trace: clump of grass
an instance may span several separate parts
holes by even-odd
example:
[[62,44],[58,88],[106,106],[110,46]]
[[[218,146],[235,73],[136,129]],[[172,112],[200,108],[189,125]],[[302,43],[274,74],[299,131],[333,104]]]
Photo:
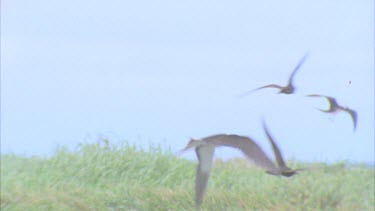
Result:
[[[196,162],[177,157],[168,150],[164,150],[158,146],[151,146],[146,150],[125,142],[118,145],[112,144],[107,140],[92,144],[83,144],[73,151],[63,147],[59,148],[53,156],[48,158],[33,157],[29,158],[9,154],[1,156],[1,210],[189,210],[194,209],[194,183],[196,167]],[[265,174],[263,170],[249,166],[247,160],[216,161],[208,185],[208,190],[203,203],[203,209],[212,210],[328,210],[374,210],[375,204],[374,169],[359,165],[348,165],[344,162],[328,165],[324,163],[309,164],[297,162],[292,162],[292,167],[303,167],[310,166],[310,170],[290,178],[277,177]]]

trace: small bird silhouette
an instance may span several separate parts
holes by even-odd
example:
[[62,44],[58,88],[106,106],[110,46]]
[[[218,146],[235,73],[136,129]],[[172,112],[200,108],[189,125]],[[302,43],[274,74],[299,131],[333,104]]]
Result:
[[307,95],[307,97],[323,97],[327,99],[329,103],[329,107],[328,110],[325,110],[319,109],[320,111],[328,113],[332,113],[334,114],[338,112],[344,111],[349,113],[352,119],[353,123],[353,130],[356,130],[357,124],[357,112],[354,110],[342,106],[338,104],[335,98],[329,96],[314,94],[309,94],[311,95]]
[[263,125],[265,132],[272,146],[275,155],[277,167],[256,143],[251,139],[247,137],[230,134],[231,135],[222,134],[214,135],[201,139],[191,139],[185,148],[180,151],[180,153],[192,148],[195,148],[196,154],[199,161],[197,169],[195,184],[195,202],[198,207],[201,205],[206,188],[213,160],[214,151],[216,147],[224,146],[238,149],[244,153],[246,157],[257,165],[267,170],[266,173],[277,176],[282,176],[289,177],[305,169],[299,169],[293,170],[287,167],[283,159],[281,152],[269,133],[264,123]]
[[271,84],[260,87],[249,91],[244,93],[245,94],[240,95],[240,97],[243,97],[248,95],[255,91],[265,88],[275,88],[280,89],[279,94],[281,93],[286,94],[292,94],[295,92],[295,88],[293,84],[294,75],[295,75],[302,65],[307,57],[308,57],[309,53],[306,53],[300,60],[296,67],[294,69],[289,78],[288,83],[286,86],[282,86],[275,84]]

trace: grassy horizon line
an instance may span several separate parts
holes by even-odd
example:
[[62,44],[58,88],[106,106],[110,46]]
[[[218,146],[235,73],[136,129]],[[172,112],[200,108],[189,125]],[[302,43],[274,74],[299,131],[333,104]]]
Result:
[[[59,147],[51,157],[25,157],[13,154],[1,154],[1,210],[194,210],[194,184],[197,162],[176,156],[170,149],[166,150],[157,145],[152,145],[147,149],[124,142],[120,144],[111,144],[107,139],[93,144],[81,144],[74,150],[69,150],[65,146]],[[375,210],[375,176],[374,169],[363,164],[355,164],[345,161],[329,164],[322,162],[311,163],[295,161],[288,162],[291,167],[308,167],[310,170],[291,178],[284,178],[267,175],[263,170],[252,166],[245,159],[236,158],[227,160],[216,159],[210,177],[207,191],[202,206],[202,210],[328,210]]]

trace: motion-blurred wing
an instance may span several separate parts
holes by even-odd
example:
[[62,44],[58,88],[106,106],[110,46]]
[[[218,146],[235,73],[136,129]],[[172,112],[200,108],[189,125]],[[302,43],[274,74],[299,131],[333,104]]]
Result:
[[357,122],[357,112],[351,109],[348,108],[344,109],[344,110],[350,114],[352,119],[353,123],[354,130],[356,130]]
[[317,109],[323,112],[332,112],[337,109],[337,104],[336,100],[332,97],[323,95],[315,94],[312,94],[308,95],[305,96],[309,97],[322,97],[327,99],[329,104],[329,108],[327,110]]
[[243,136],[233,135],[221,135],[221,136],[214,137],[216,138],[210,140],[210,143],[214,144],[218,146],[225,146],[235,148],[243,152],[247,158],[254,162],[254,164],[255,164],[267,170],[274,172],[278,172],[278,168],[275,165],[258,145],[252,140],[247,137]]
[[308,57],[309,53],[306,53],[300,60],[296,67],[294,69],[292,73],[289,78],[288,83],[290,85],[292,84],[295,73],[298,71],[306,59]]
[[255,91],[265,88],[274,88],[281,89],[285,88],[285,87],[278,85],[274,84],[271,84],[267,85],[254,89],[244,93],[241,95],[239,96],[242,97],[246,96],[254,92]]
[[264,122],[263,123],[263,127],[266,134],[272,146],[272,148],[274,152],[277,163],[280,168],[287,167],[285,162],[279,149],[279,148],[270,134]]
[[196,194],[195,201],[198,206],[202,203],[203,197],[206,190],[208,180],[210,172],[212,165],[213,156],[214,152],[214,146],[210,145],[206,145],[204,146],[198,147],[196,148],[196,152],[199,162],[197,169],[195,184],[195,190]]

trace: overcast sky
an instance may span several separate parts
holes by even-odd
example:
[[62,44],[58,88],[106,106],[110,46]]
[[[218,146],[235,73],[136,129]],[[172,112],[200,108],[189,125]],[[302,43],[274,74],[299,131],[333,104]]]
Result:
[[[271,150],[260,123],[263,116],[269,129],[286,157],[304,161],[333,161],[374,162],[374,2],[370,0],[358,1],[188,1],[92,1],[2,0],[1,5],[1,152],[28,155],[51,155],[58,146],[65,145],[73,149],[80,143],[92,143],[103,137],[109,138],[114,143],[125,140],[147,148],[151,144],[158,144],[176,151],[185,146],[190,137],[200,138],[218,133],[232,133],[251,137],[271,155]],[[271,83],[285,85],[291,72],[306,51],[311,53],[293,80],[297,89],[295,95],[277,94],[277,89],[264,89],[243,98],[237,97],[244,92]],[[350,115],[343,113],[332,115],[323,113],[315,108],[326,109],[329,103],[322,98],[305,98],[305,94],[322,94],[336,97],[338,103],[358,111],[358,127],[354,133]],[[217,150],[215,157],[224,158],[241,155],[231,150]],[[184,156],[193,158],[195,153],[191,152]]]

